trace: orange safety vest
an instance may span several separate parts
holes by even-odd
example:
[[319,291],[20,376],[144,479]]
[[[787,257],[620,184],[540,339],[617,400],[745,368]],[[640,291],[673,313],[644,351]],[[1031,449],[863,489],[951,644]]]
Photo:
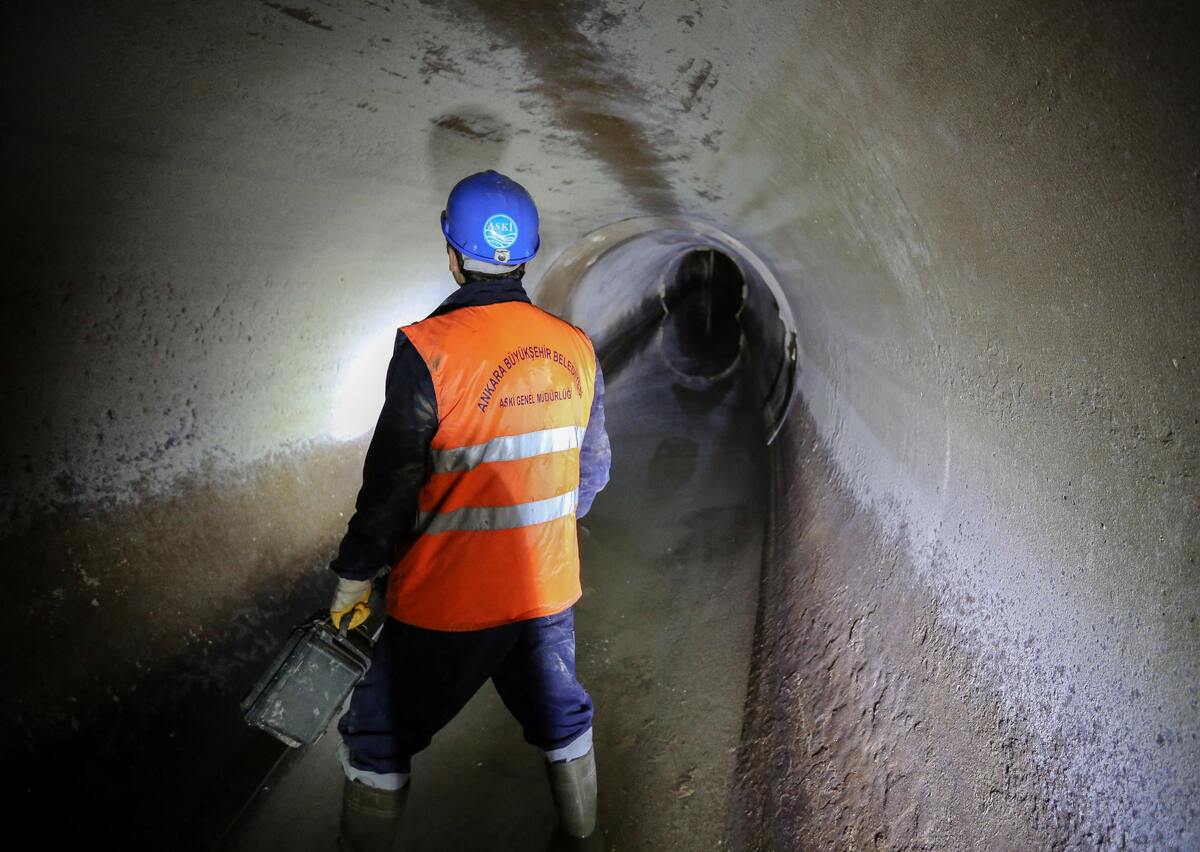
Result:
[[575,511],[578,503],[579,455],[594,395],[596,363],[591,341],[581,330],[528,303],[517,301],[459,308],[402,329],[429,369],[436,395],[439,424],[430,446],[430,475],[419,491],[417,537],[390,572],[387,607],[392,617],[415,626],[448,631],[474,630],[560,612],[575,603],[581,594]]

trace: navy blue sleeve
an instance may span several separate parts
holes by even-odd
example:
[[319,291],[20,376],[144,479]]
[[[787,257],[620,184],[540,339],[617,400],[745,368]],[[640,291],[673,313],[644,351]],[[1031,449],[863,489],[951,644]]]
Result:
[[362,580],[374,577],[381,568],[392,565],[398,555],[397,550],[406,544],[415,527],[418,493],[427,475],[430,443],[438,427],[437,403],[432,379],[423,358],[402,332],[398,332],[393,355],[387,373],[385,400],[364,463],[363,482],[356,501],[356,509],[330,568],[342,578]]
[[605,427],[604,396],[604,381],[600,365],[597,359],[594,397],[592,402],[588,426],[585,432],[580,454],[580,475],[579,502],[576,514],[581,519],[590,510],[595,496],[608,484],[611,464],[611,446]]

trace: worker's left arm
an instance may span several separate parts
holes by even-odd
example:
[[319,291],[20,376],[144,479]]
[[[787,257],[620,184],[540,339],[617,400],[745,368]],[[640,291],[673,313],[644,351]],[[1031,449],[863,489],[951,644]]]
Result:
[[393,355],[387,373],[385,400],[364,463],[363,482],[356,501],[356,509],[330,568],[345,581],[369,581],[382,568],[393,564],[398,546],[412,533],[416,521],[418,492],[426,476],[430,443],[438,425],[437,403],[431,376],[424,360],[402,332],[398,332]]
[[604,381],[600,365],[597,359],[594,394],[587,426],[580,451],[580,475],[579,498],[576,516],[581,519],[590,509],[595,497],[608,483],[611,463],[611,446],[606,430],[604,406]]

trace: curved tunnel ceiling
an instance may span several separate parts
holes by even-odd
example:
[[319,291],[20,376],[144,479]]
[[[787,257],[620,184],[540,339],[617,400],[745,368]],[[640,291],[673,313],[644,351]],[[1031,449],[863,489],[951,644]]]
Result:
[[12,650],[36,628],[48,636],[46,657],[13,656],[5,753],[72,752],[70,730],[103,744],[106,730],[141,730],[134,689],[217,696],[236,692],[294,614],[325,593],[321,566],[353,501],[364,419],[336,414],[395,327],[426,314],[449,290],[435,224],[448,187],[466,172],[495,166],[528,185],[542,209],[544,250],[528,281],[536,298],[589,324],[650,303],[615,276],[601,312],[569,271],[596,247],[582,237],[631,218],[657,217],[652,234],[690,229],[742,264],[748,302],[768,291],[780,317],[770,352],[795,360],[794,394],[768,380],[767,415],[789,413],[772,447],[770,545],[761,610],[731,840],[799,845],[840,837],[892,845],[981,846],[1019,836],[1040,844],[1186,848],[1197,844],[1200,710],[1197,448],[1200,410],[1197,13],[1181,4],[991,2],[890,7],[870,4],[565,2],[528,4],[377,2],[292,5],[227,1],[21,9],[7,27],[4,367],[4,554],[9,565],[29,566],[3,636]]

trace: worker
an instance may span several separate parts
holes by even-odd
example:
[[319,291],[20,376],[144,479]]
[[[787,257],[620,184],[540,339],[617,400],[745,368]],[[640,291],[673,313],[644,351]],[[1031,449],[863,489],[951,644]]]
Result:
[[451,191],[441,220],[451,274],[459,286],[427,319],[399,329],[386,380],[386,397],[367,454],[356,509],[331,568],[339,577],[331,609],[332,622],[356,627],[366,619],[373,578],[388,566],[387,613],[368,668],[339,723],[339,756],[345,775],[340,842],[343,850],[388,849],[393,841],[410,786],[411,759],[453,718],[487,679],[544,757],[561,828],[569,837],[584,838],[593,833],[596,816],[596,774],[592,736],[593,703],[576,676],[573,606],[581,596],[576,519],[585,515],[608,479],[610,448],[604,422],[602,373],[591,342],[582,330],[532,305],[521,283],[527,263],[539,250],[538,212],[523,186],[492,170],[465,177]]

